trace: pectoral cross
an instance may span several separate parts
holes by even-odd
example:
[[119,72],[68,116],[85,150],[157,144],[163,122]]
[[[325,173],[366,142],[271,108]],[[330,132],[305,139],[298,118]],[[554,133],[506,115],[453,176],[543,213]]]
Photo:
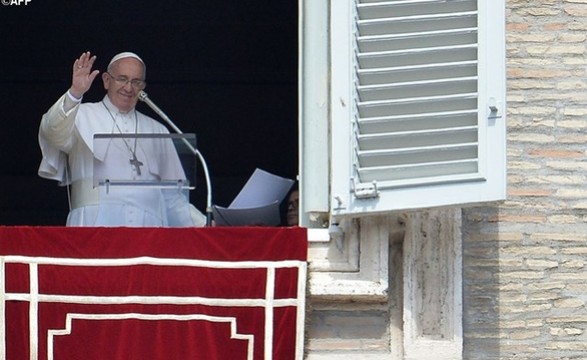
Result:
[[135,153],[133,151],[132,156],[132,157],[129,161],[132,166],[134,166],[137,173],[137,175],[141,175],[141,171],[140,166],[144,165],[143,164],[142,162],[138,160]]

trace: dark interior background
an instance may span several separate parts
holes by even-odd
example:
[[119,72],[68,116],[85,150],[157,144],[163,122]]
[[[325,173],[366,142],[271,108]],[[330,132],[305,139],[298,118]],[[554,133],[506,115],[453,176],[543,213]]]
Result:
[[[0,96],[2,127],[0,134],[0,225],[64,225],[68,209],[66,191],[55,182],[39,178],[37,173],[40,157],[37,135],[40,116],[69,88],[73,61],[84,51],[90,51],[98,56],[95,68],[104,71],[111,57],[120,51],[134,51],[147,63],[147,94],[184,132],[197,134],[198,147],[206,159],[212,177],[213,203],[227,207],[256,167],[281,176],[295,178],[297,170],[297,0],[178,0],[174,1],[102,0],[32,0],[26,5],[6,5],[9,0],[0,2]],[[201,211],[205,209],[206,188],[201,167],[198,171],[198,188],[193,192],[192,201]],[[83,101],[99,101],[105,93],[98,77]],[[144,103],[139,103],[138,110],[159,119]]]

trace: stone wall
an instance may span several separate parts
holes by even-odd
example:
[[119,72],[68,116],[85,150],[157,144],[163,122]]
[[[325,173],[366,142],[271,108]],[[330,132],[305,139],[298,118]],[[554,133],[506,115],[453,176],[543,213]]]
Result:
[[508,101],[508,200],[499,206],[463,210],[464,281],[464,359],[587,359],[587,312],[584,307],[587,300],[587,271],[585,267],[587,248],[587,227],[585,220],[587,205],[585,146],[587,140],[586,41],[587,19],[587,0],[559,0],[533,1],[509,0],[508,4],[507,29]]

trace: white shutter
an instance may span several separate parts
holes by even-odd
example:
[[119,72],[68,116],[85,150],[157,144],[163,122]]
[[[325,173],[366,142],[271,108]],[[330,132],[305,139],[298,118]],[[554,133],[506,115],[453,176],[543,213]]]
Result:
[[331,205],[333,214],[357,214],[466,204],[505,199],[505,69],[504,4],[502,0],[407,0],[385,1],[361,0],[333,0],[331,4],[331,65],[332,79],[331,98],[332,174]]

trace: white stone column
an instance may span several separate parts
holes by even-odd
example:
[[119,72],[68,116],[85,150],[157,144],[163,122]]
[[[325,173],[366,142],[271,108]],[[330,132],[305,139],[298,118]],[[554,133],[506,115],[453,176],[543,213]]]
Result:
[[406,218],[406,230],[404,244],[404,358],[416,360],[449,360],[462,359],[462,294],[461,209],[441,209],[432,211],[408,214]]

